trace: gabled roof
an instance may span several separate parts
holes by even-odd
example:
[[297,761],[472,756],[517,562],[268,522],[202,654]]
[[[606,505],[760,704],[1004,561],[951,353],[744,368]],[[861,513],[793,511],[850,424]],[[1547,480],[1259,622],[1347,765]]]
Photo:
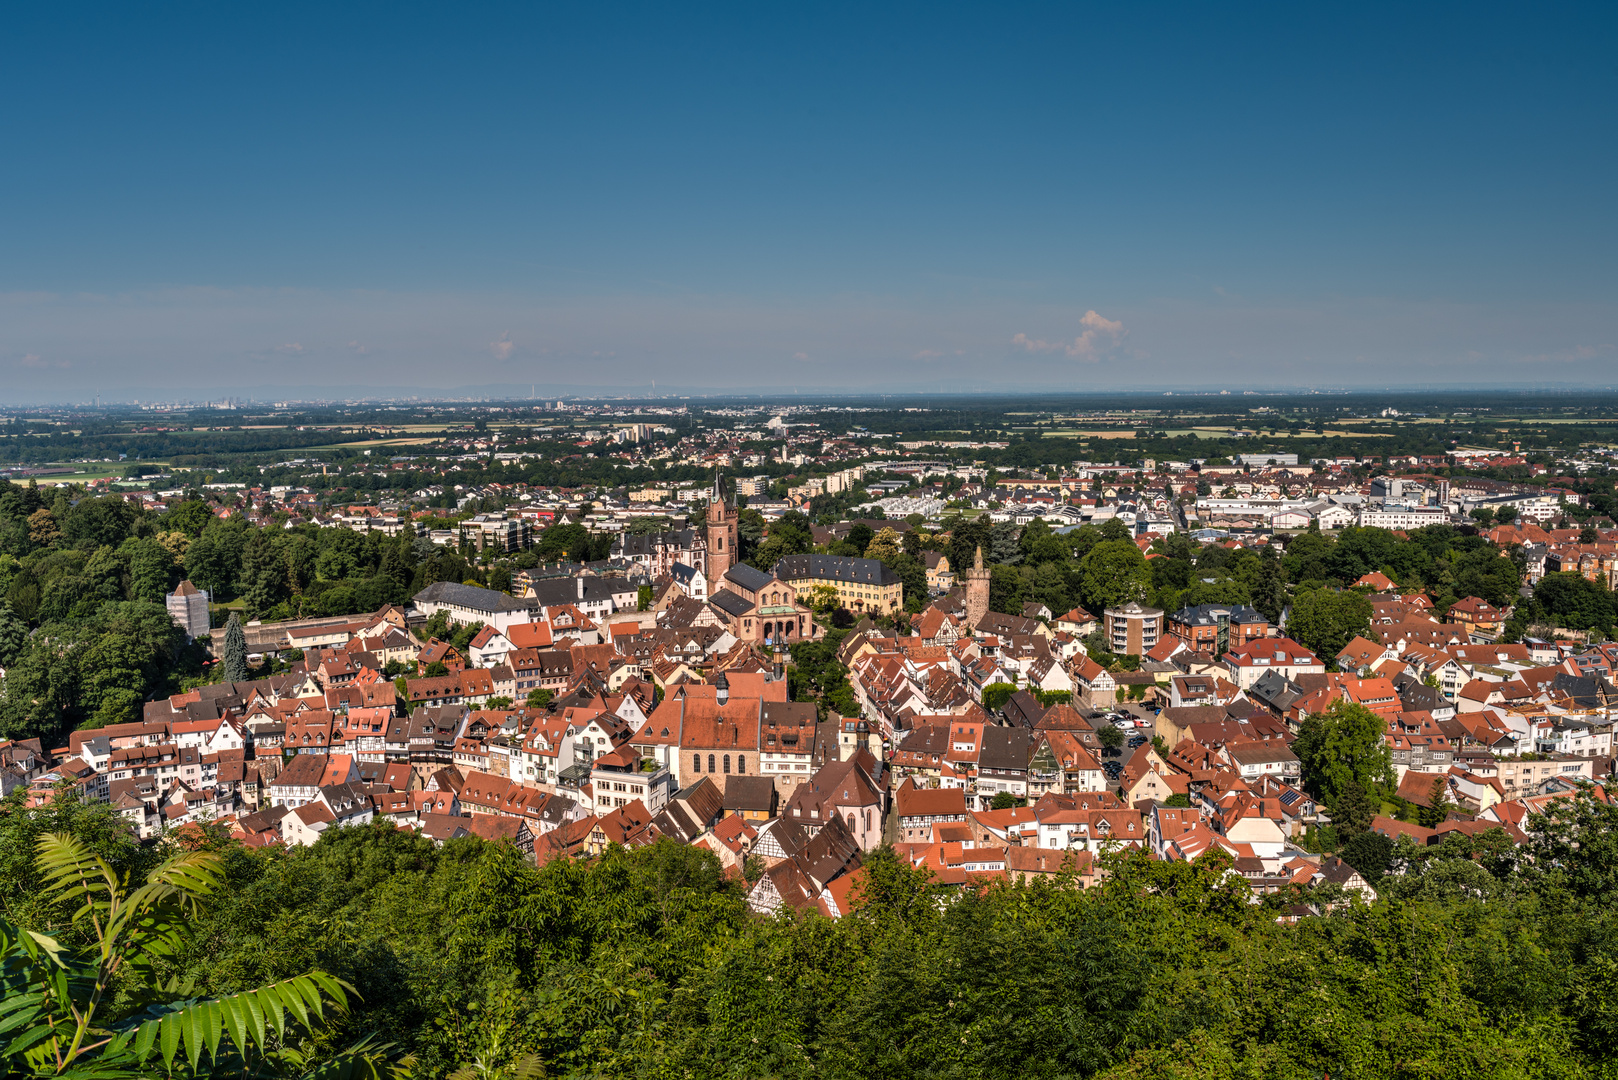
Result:
[[720,589],[709,597],[710,603],[732,617],[743,617],[753,610],[754,603],[746,599],[739,594],[728,589]]
[[774,580],[774,576],[743,563],[739,563],[728,568],[724,576],[725,581],[734,583],[740,587],[752,592],[757,592],[765,588]]
[[497,591],[447,581],[434,583],[415,595],[412,601],[419,605],[436,602],[455,606],[478,612],[501,613],[533,610],[536,605],[533,601],[519,600]]
[[917,787],[912,779],[907,779],[895,793],[896,811],[900,817],[941,816],[964,820],[966,815],[965,793],[963,788],[944,788],[930,789]]
[[775,575],[786,581],[809,579],[826,579],[858,584],[894,585],[902,581],[897,573],[876,559],[814,554],[785,556],[774,567]]

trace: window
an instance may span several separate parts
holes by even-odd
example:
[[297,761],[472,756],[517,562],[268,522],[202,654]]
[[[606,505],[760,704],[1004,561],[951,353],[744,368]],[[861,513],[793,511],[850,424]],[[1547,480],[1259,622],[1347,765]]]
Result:
[[715,770],[715,756],[712,754],[708,754],[708,767],[707,771],[712,774]]
[[745,761],[745,755],[738,755],[738,765],[737,770],[738,774],[745,774],[746,770]]
[[731,760],[730,755],[723,755],[723,772],[728,775],[731,771]]
[[700,754],[693,754],[693,761],[692,768],[694,773],[701,772],[701,765]]

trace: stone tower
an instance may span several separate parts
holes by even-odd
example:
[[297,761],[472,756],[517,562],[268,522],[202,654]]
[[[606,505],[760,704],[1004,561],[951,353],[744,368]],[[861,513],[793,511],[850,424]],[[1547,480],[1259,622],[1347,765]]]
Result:
[[965,593],[966,622],[970,631],[975,632],[978,624],[989,610],[990,572],[984,565],[982,550],[980,545],[976,550],[973,568],[965,573],[966,584]]
[[720,476],[717,471],[706,517],[708,543],[706,575],[710,594],[723,587],[723,578],[727,570],[738,562],[736,552],[738,532],[736,512],[726,504],[722,490]]

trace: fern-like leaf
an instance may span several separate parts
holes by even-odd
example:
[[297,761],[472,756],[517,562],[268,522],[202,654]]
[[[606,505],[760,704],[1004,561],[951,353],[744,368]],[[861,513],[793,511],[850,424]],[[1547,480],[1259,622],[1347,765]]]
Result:
[[138,1057],[148,1056],[155,1045],[166,1066],[171,1069],[182,1042],[193,1072],[204,1049],[212,1062],[218,1059],[221,1039],[227,1039],[244,1059],[252,1049],[266,1055],[272,1047],[270,1027],[277,1042],[284,1036],[285,1028],[281,1002],[291,1003],[306,1029],[324,1017],[327,1007],[344,1012],[353,987],[323,972],[314,972],[257,989],[213,1000],[190,1002],[141,1023],[135,1032],[134,1050]]
[[70,835],[47,832],[38,839],[36,864],[45,878],[45,891],[48,896],[64,902],[78,900],[82,905],[73,913],[75,919],[107,907],[118,890],[118,879],[106,862],[86,849],[82,843]]

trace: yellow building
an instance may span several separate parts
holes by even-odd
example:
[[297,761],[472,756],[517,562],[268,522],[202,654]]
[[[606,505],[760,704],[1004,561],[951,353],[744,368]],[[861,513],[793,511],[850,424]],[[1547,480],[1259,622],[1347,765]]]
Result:
[[807,599],[809,590],[817,586],[826,586],[836,590],[841,604],[850,610],[885,615],[903,608],[903,588],[900,576],[878,560],[817,554],[785,556],[774,567],[775,575],[795,587],[800,597]]

